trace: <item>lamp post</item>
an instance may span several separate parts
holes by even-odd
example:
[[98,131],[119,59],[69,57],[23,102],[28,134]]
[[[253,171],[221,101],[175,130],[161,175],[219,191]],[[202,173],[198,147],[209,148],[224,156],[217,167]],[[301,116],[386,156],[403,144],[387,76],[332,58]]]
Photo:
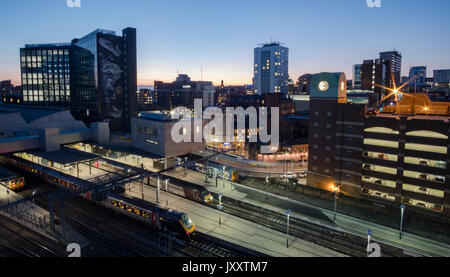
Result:
[[401,214],[400,229],[399,238],[401,241],[402,237],[403,221],[405,206],[405,205],[403,204],[400,206],[401,210]]
[[266,197],[266,202],[268,199],[268,189],[269,179],[269,175],[267,175],[266,178],[265,183]]
[[287,217],[287,223],[286,238],[286,247],[289,248],[289,222],[291,211],[292,210],[288,210],[286,213]]
[[226,166],[223,166],[223,173],[222,171],[223,175],[223,186],[225,189],[225,176]]
[[217,207],[219,211],[219,225],[223,224],[222,223],[221,219],[221,215],[222,211],[224,208],[222,205],[222,202],[221,201],[223,196],[221,192],[218,196],[219,200],[219,205]]
[[371,235],[371,231],[369,228],[368,233],[368,239],[367,252],[367,256],[371,255],[370,254],[370,249],[371,251],[370,247]]
[[334,201],[335,199],[334,204],[334,218],[333,222],[337,221],[336,220],[337,206],[338,195],[339,189],[335,184],[334,186],[334,195],[335,197]]

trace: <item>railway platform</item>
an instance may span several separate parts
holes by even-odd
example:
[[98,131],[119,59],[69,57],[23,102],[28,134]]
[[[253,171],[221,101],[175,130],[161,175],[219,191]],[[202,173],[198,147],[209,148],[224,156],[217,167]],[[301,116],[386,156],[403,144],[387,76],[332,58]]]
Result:
[[[198,231],[230,242],[271,256],[280,257],[343,257],[344,255],[340,253],[301,239],[292,237],[289,238],[289,248],[286,247],[286,233],[282,233],[261,225],[256,224],[232,215],[221,212],[217,210],[208,208],[200,204],[174,195],[160,190],[160,205],[165,207],[183,212],[189,215],[197,227]],[[154,188],[145,186],[144,189],[145,201],[156,202],[156,192]],[[141,187],[138,185],[125,193],[130,196],[141,198]],[[219,225],[219,216],[221,223]]]
[[[89,241],[74,230],[70,226],[66,225],[64,231],[61,225],[55,224],[55,231],[52,230],[50,222],[50,212],[37,205],[31,201],[27,201],[1,211],[0,214],[13,220],[18,223],[27,227],[55,241],[63,241],[68,244],[72,243],[76,243],[83,247],[88,246]],[[22,200],[22,196],[10,190],[8,190],[4,187],[0,187],[0,207]]]
[[402,239],[399,238],[399,230],[377,224],[338,213],[335,223],[333,222],[334,212],[329,210],[317,207],[285,197],[274,194],[267,193],[268,198],[266,200],[266,192],[221,179],[215,180],[209,179],[208,183],[205,183],[205,175],[201,173],[192,171],[187,171],[187,176],[182,169],[178,169],[164,174],[176,178],[181,178],[186,181],[205,186],[210,191],[240,201],[255,205],[274,211],[281,213],[285,213],[288,208],[292,210],[291,216],[303,220],[318,224],[322,224],[328,227],[361,236],[367,236],[368,230],[371,230],[372,238],[381,242],[404,249],[405,253],[421,256],[439,256],[450,257],[450,245],[408,233],[403,232]]

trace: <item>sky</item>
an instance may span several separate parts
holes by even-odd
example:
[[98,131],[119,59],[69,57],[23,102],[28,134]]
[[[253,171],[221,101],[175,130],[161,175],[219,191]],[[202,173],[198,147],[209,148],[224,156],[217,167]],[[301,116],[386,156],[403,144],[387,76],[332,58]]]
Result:
[[178,72],[190,75],[193,80],[200,80],[203,68],[203,79],[219,84],[222,79],[226,85],[251,84],[253,75],[253,49],[263,42],[279,41],[290,49],[289,68],[290,79],[296,80],[303,73],[332,72],[345,72],[348,79],[352,79],[352,66],[366,59],[376,59],[380,51],[399,50],[403,55],[403,75],[407,75],[410,66],[428,65],[428,75],[432,77],[432,69],[450,69],[450,0],[381,0],[381,8],[369,8],[365,0],[145,0],[81,0],[81,8],[69,8],[64,0],[0,0],[0,80],[12,79],[15,84],[20,85],[19,48],[32,43],[69,42],[74,38],[83,36],[98,28],[112,30],[120,34],[123,28],[132,27],[137,28],[138,42],[138,85],[152,85],[155,80],[168,81],[174,80]]

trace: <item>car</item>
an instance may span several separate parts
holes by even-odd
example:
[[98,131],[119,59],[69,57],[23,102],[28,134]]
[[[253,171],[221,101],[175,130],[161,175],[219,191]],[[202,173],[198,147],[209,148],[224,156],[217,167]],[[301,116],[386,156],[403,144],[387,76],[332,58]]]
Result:
[[308,174],[307,172],[301,172],[303,173],[299,173],[298,177],[301,178],[306,178]]
[[426,180],[428,179],[427,174],[420,174],[418,177],[418,178]]
[[428,166],[428,162],[424,160],[420,160],[418,164],[422,166]]

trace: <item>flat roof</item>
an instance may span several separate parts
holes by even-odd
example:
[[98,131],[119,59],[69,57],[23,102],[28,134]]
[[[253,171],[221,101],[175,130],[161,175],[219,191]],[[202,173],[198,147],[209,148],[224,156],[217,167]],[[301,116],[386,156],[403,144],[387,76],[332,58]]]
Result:
[[53,162],[61,164],[66,166],[79,163],[102,159],[100,156],[75,150],[73,152],[72,150],[68,151],[61,150],[59,151],[49,152],[33,151],[27,152],[29,153],[47,160]]
[[56,113],[58,113],[66,110],[61,108],[45,107],[38,107],[22,105],[12,105],[0,104],[0,114],[3,113],[20,113],[24,120],[28,123],[32,122],[36,120],[47,116]]

